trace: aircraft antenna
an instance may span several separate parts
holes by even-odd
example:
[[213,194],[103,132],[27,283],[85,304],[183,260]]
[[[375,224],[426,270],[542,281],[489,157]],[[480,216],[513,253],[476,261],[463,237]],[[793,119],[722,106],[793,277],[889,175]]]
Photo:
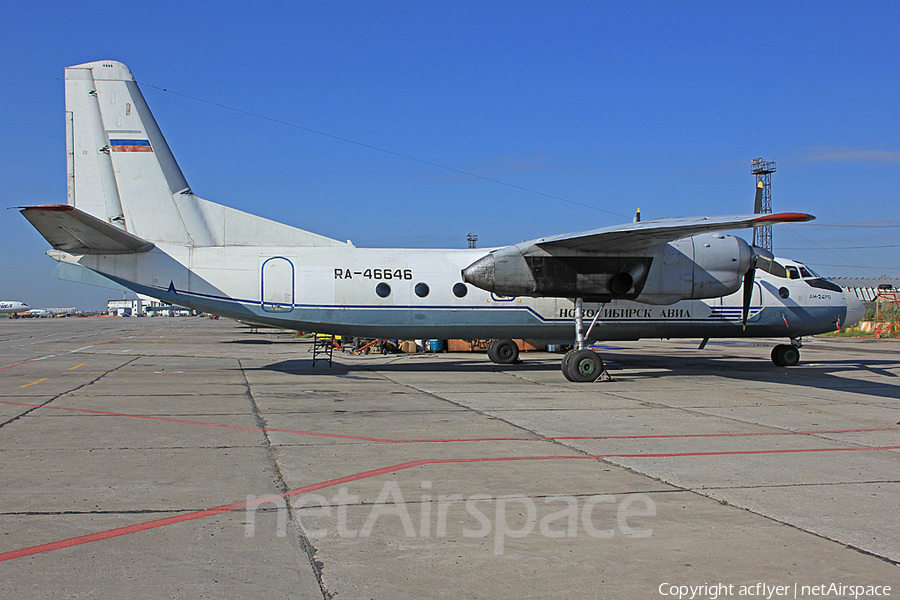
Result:
[[[762,187],[761,204],[755,207],[754,213],[772,213],[771,192],[771,174],[776,171],[775,160],[768,161],[762,158],[757,158],[751,160],[751,174],[756,175],[757,185]],[[773,250],[772,235],[772,225],[761,226],[754,228],[753,239],[753,245],[772,252]]]

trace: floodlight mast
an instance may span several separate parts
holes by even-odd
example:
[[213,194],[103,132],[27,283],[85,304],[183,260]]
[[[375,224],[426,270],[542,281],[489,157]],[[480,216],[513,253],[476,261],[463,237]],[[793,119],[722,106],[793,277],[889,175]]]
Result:
[[[751,174],[756,175],[757,185],[762,184],[762,201],[760,206],[755,207],[754,213],[768,214],[772,213],[771,192],[771,174],[776,171],[775,160],[768,161],[762,158],[757,158],[751,160]],[[759,247],[771,252],[773,251],[772,234],[772,229],[771,225],[768,225],[760,227],[754,228],[753,239],[753,246]]]

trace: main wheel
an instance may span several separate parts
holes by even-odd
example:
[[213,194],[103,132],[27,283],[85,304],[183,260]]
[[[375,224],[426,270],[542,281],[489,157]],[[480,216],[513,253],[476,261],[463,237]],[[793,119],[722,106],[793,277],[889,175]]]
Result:
[[574,382],[591,382],[597,380],[603,371],[603,364],[602,360],[598,354],[591,350],[584,349],[573,352],[567,355],[568,361],[564,360],[564,373],[567,379]]
[[568,369],[568,363],[571,357],[571,356],[577,351],[573,349],[568,351],[564,356],[561,362],[561,370],[565,378],[569,381],[573,381],[570,376]]
[[508,339],[501,339],[499,340],[494,340],[490,345],[488,349],[488,356],[494,362],[500,364],[513,364],[518,361],[519,351],[517,344],[513,341]]
[[774,364],[781,367],[795,366],[799,363],[800,355],[799,349],[792,345],[785,344],[781,344],[774,347],[771,354],[771,357]]

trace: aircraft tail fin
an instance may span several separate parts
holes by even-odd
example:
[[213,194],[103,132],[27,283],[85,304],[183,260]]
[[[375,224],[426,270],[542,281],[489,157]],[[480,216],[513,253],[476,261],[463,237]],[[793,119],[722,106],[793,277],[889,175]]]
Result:
[[[124,64],[113,61],[99,61],[66,68],[65,74],[67,125],[68,204],[145,239],[190,245],[194,242],[173,196],[189,191],[189,187],[142,95],[130,71]],[[190,223],[200,231],[202,223]]]
[[99,61],[68,67],[65,71],[67,135],[68,204],[106,223],[126,231],[143,240],[191,246],[212,246],[263,242],[282,245],[309,246],[336,246],[344,243],[197,198],[191,190],[128,67],[117,61]]

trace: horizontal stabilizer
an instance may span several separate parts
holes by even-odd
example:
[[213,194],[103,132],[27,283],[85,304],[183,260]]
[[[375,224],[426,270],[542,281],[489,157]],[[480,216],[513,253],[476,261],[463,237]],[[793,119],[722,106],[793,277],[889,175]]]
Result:
[[55,249],[74,254],[123,254],[145,252],[153,248],[153,244],[111,224],[69,205],[45,205],[19,208],[21,213]]

